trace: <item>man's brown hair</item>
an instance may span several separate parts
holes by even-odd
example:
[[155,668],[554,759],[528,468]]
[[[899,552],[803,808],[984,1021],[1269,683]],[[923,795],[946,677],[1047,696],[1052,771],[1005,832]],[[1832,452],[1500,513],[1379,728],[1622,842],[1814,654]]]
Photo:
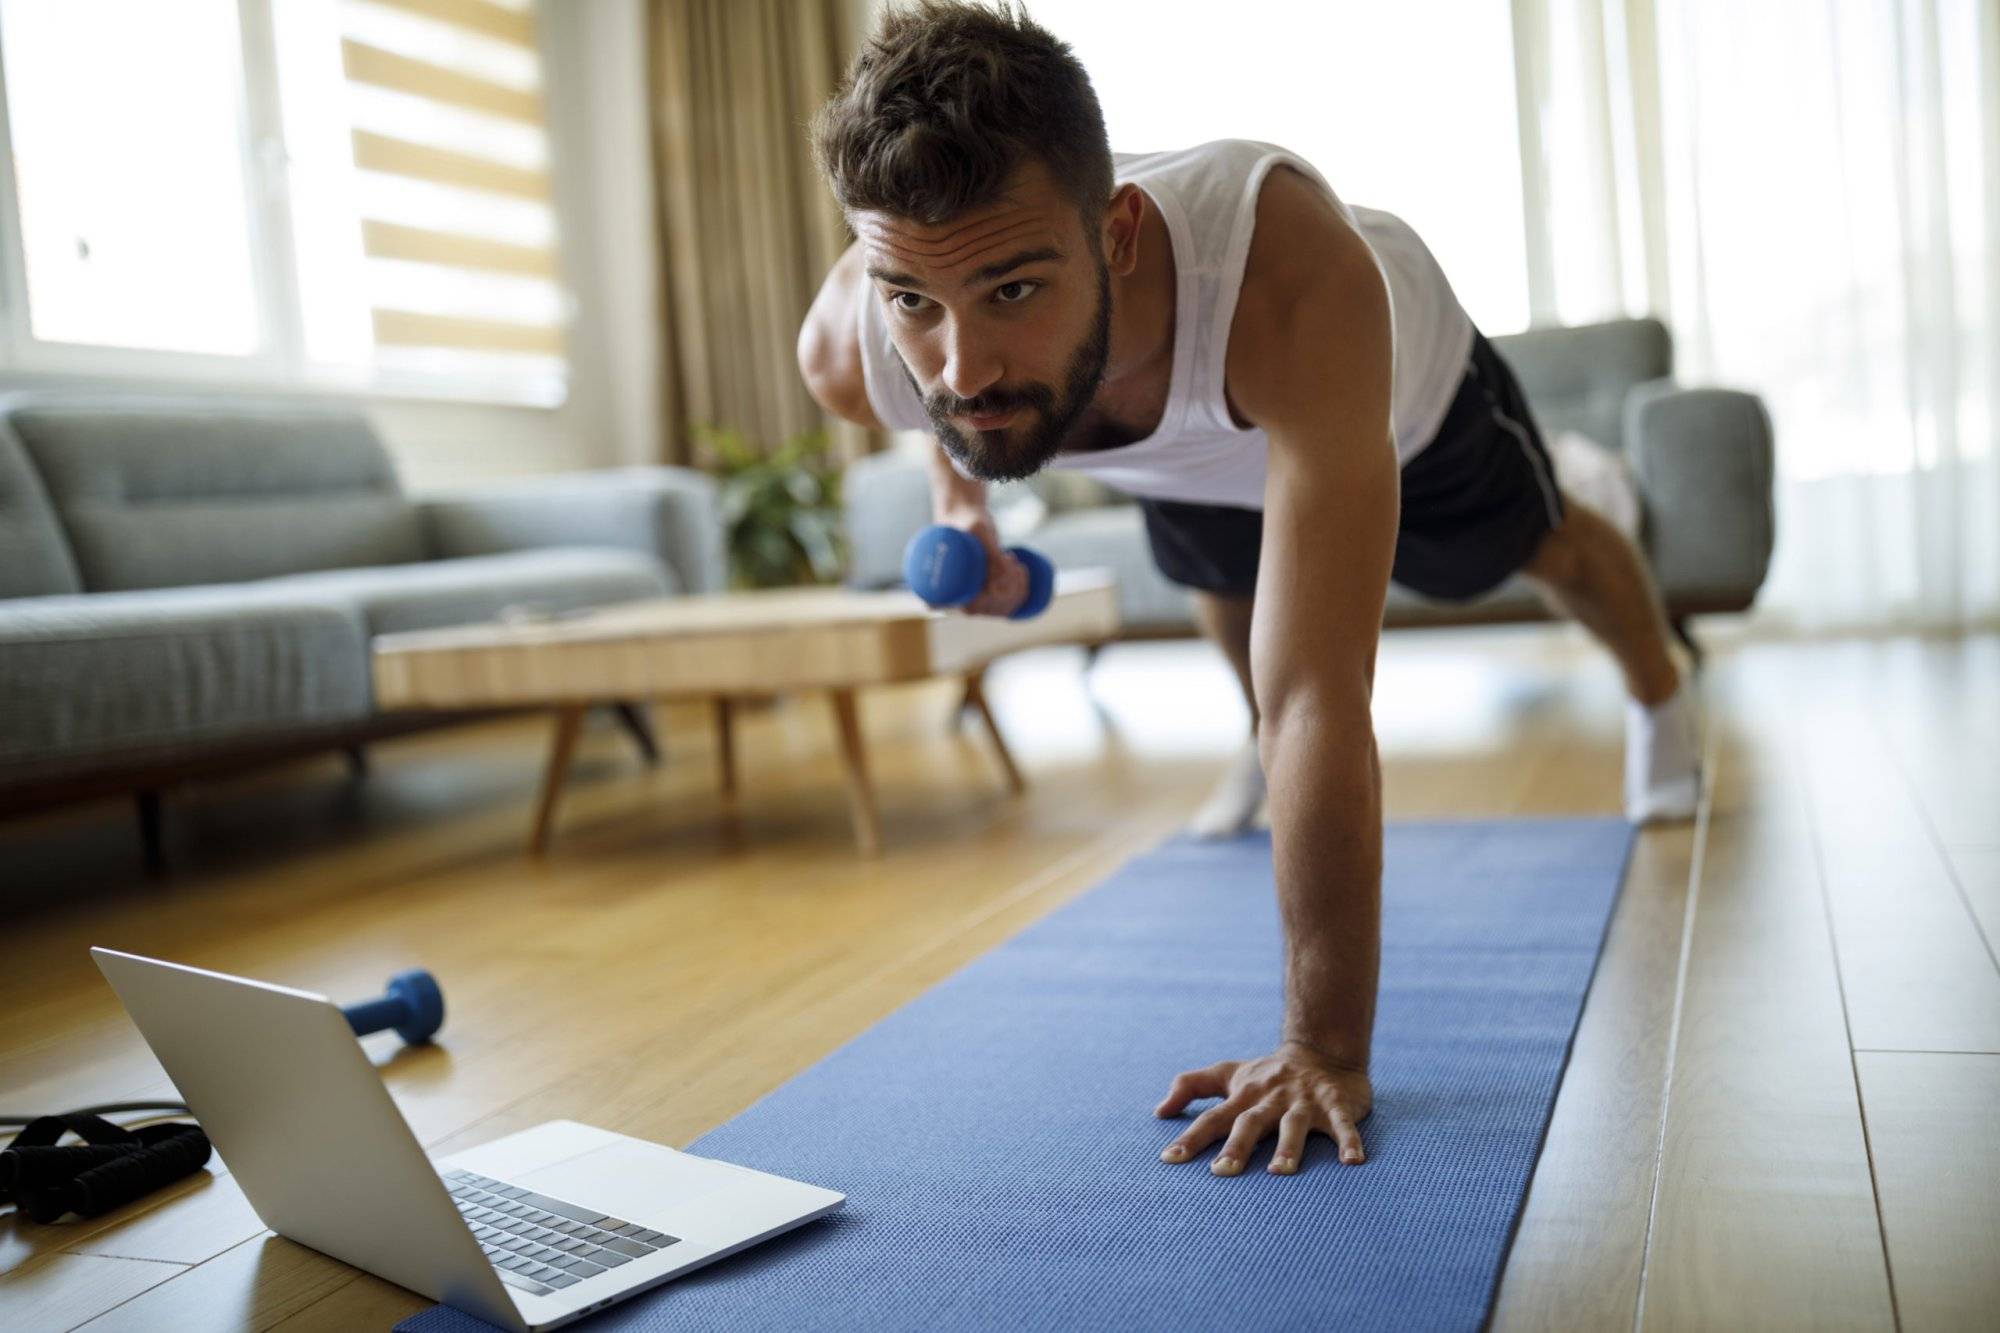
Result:
[[1029,160],[1041,161],[1087,220],[1094,221],[1113,191],[1113,166],[1101,110],[1085,70],[1066,44],[1032,21],[1020,5],[920,0],[891,10],[858,53],[840,89],[816,117],[812,133],[817,160],[845,212],[877,210],[933,225],[993,201],[1016,170]]

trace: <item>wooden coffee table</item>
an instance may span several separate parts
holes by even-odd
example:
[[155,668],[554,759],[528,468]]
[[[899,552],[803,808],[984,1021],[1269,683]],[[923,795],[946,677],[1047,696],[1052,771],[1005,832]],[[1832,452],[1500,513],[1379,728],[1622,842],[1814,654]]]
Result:
[[1103,571],[1064,571],[1047,611],[1024,622],[933,611],[908,592],[865,592],[820,588],[668,598],[629,603],[550,620],[493,623],[381,636],[373,641],[373,674],[377,706],[385,710],[554,709],[555,728],[529,845],[535,855],[545,852],[578,732],[587,708],[616,701],[701,698],[714,703],[724,795],[735,795],[731,699],[824,690],[833,706],[856,841],[867,856],[881,850],[879,822],[863,746],[856,691],[866,686],[959,675],[994,745],[1012,791],[1024,785],[982,692],[983,671],[996,657],[1036,645],[1103,642],[1118,633],[1114,579]]

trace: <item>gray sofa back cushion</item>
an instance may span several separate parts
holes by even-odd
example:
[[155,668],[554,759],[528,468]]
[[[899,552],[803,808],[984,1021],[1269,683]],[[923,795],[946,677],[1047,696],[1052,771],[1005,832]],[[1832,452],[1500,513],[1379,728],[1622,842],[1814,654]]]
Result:
[[60,526],[40,480],[19,441],[0,424],[0,598],[81,592],[82,586]]
[[1539,427],[1547,436],[1569,428],[1607,447],[1623,449],[1623,413],[1627,394],[1635,386],[1672,375],[1672,348],[1669,333],[1660,321],[1648,318],[1525,332],[1493,338],[1493,345],[1517,376]]
[[37,467],[65,530],[85,590],[114,591],[240,581],[322,569],[406,563],[425,558],[418,511],[400,494],[388,456],[364,416],[346,407],[284,402],[23,395],[0,406]]

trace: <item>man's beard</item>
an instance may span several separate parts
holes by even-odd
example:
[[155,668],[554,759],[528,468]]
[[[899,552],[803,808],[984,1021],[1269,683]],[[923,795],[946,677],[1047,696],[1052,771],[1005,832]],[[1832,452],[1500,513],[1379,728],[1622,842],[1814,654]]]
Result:
[[[969,400],[942,392],[925,397],[924,406],[940,444],[963,471],[986,482],[1022,479],[1038,471],[1058,452],[1067,433],[1089,406],[1101,384],[1108,359],[1111,315],[1111,288],[1108,269],[1100,260],[1098,305],[1092,329],[1069,362],[1060,397],[1048,385],[996,386]],[[1021,408],[1033,409],[1033,417],[998,430],[965,432],[951,418],[961,415],[983,415]]]

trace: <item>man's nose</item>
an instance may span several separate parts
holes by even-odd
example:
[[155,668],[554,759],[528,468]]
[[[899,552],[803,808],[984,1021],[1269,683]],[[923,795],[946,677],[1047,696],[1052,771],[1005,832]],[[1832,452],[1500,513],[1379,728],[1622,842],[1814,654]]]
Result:
[[1003,371],[1000,360],[993,350],[961,325],[953,325],[946,332],[946,355],[942,375],[944,387],[955,396],[964,399],[974,398],[1000,381]]

